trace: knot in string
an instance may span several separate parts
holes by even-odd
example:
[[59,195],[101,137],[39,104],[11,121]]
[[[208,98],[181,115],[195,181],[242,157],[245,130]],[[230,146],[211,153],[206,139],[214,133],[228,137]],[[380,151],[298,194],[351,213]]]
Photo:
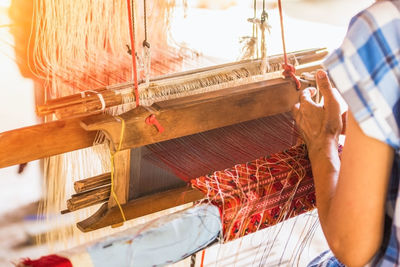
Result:
[[295,67],[292,65],[287,63],[283,63],[285,64],[282,64],[283,69],[284,69],[283,73],[282,73],[284,77],[289,78],[290,78],[295,82],[297,90],[298,89],[300,89],[301,85],[300,81],[298,79],[295,74]]

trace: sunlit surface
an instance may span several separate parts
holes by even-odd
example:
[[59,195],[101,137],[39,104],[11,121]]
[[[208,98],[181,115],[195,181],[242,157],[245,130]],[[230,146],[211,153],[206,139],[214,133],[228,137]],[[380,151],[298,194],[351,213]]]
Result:
[[0,7],[9,7],[11,4],[11,0],[0,0]]

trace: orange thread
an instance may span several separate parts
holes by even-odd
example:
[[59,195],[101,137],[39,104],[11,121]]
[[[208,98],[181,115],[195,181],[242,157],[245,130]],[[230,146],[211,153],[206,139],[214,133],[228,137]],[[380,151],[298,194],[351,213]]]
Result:
[[204,265],[205,250],[203,250],[202,253],[201,261],[200,266],[201,267],[205,266]]
[[287,54],[286,49],[284,33],[283,18],[281,0],[278,0],[279,13],[280,17],[281,31],[282,42],[284,55],[284,64],[282,65],[284,70],[282,74],[287,78],[291,78],[295,83],[297,89],[300,89],[301,85],[300,81],[298,79],[295,74],[295,67],[289,63],[288,62]]

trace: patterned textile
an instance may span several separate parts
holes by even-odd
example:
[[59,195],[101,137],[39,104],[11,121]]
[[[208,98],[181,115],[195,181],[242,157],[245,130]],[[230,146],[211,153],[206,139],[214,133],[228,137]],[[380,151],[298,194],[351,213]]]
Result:
[[223,224],[224,240],[229,241],[275,224],[315,208],[315,196],[310,163],[305,145],[300,145],[281,152],[264,157],[220,171],[192,180],[192,185],[205,193],[210,201],[219,208]]
[[324,252],[313,260],[314,261],[310,262],[308,266],[311,267],[345,267],[345,265],[344,265],[337,260],[333,255],[331,251],[330,252],[329,250]]
[[[332,53],[324,63],[324,66],[328,72],[331,79],[342,94],[364,133],[388,144],[393,147],[396,151],[387,199],[386,216],[384,240],[380,251],[371,262],[371,266],[388,266],[399,265],[400,215],[399,186],[399,176],[398,172],[399,162],[399,146],[400,142],[399,135],[400,115],[399,111],[400,105],[400,67],[399,63],[400,47],[400,1],[380,1],[358,14],[351,20],[348,32],[341,47]],[[327,261],[320,261],[320,265],[314,263],[313,266],[335,266],[333,265],[325,265]]]
[[399,63],[400,49],[400,1],[382,1],[376,3],[369,8],[361,12],[352,19],[347,34],[341,47],[331,54],[324,63],[330,77],[347,102],[361,128],[369,135],[385,142],[397,149],[399,148],[399,130],[400,118],[399,107],[400,89],[400,67]]

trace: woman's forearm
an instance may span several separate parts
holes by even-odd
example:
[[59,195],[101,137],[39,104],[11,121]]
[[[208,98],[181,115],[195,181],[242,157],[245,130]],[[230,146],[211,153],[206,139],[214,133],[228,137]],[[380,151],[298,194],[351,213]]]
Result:
[[319,150],[311,148],[310,155],[316,189],[318,211],[322,227],[330,248],[338,259],[348,266],[363,266],[373,257],[382,242],[386,191],[393,158],[393,150],[387,145],[364,135],[352,116],[350,114],[345,146],[343,150],[342,163],[340,163],[334,139],[326,143],[325,147]]
[[324,145],[316,148],[309,148],[309,157],[312,164],[312,169],[316,191],[317,205],[320,220],[323,226],[328,218],[329,210],[332,198],[334,197],[339,174],[340,166],[340,161],[338,153],[338,142],[333,138],[330,140],[324,141]]

